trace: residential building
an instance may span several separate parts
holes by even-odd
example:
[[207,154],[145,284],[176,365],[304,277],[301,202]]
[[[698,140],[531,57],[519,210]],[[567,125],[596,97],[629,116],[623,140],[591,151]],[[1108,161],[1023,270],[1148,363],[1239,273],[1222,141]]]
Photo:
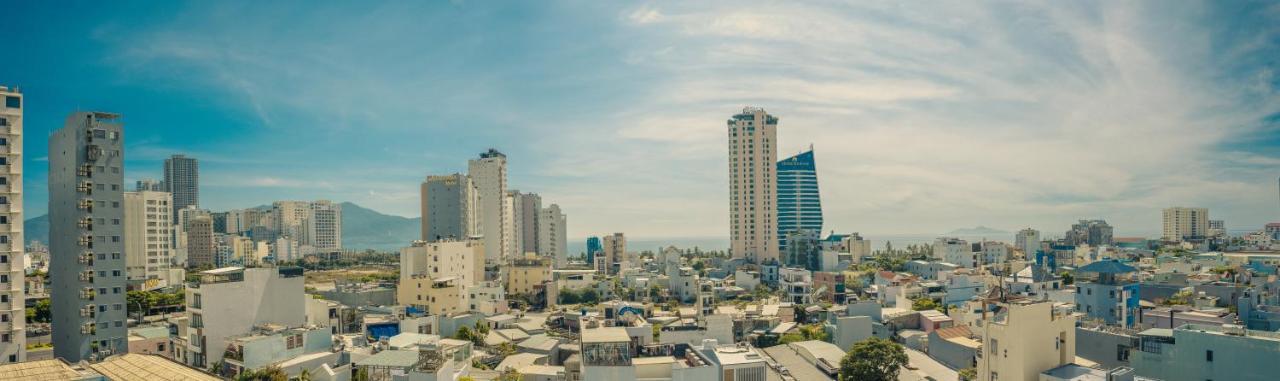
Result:
[[522,233],[519,226],[519,219],[522,217],[517,215],[517,199],[519,194],[519,190],[508,190],[503,198],[502,205],[503,210],[502,215],[503,216],[502,227],[504,233],[502,245],[503,249],[502,256],[502,260],[519,257],[523,254],[521,244],[523,240]]
[[135,187],[135,191],[152,191],[165,192],[163,182],[152,179],[143,179],[136,181]]
[[304,370],[313,377],[317,377],[319,368],[341,362],[342,353],[333,351],[333,334],[329,329],[322,327],[286,327],[273,324],[255,328],[251,331],[228,338],[223,357],[224,363],[218,374],[232,380],[244,373],[261,370],[271,366],[279,367],[290,378],[296,379]]
[[275,201],[272,206],[272,220],[274,224],[274,229],[277,236],[284,236],[301,242],[304,235],[304,222],[310,213],[310,203],[305,201]]
[[171,243],[172,203],[171,196],[168,192],[144,190],[123,193],[125,234],[124,240],[127,278],[131,288],[148,290],[168,285],[168,273],[172,256]]
[[816,167],[812,145],[809,150],[777,162],[776,167],[776,176],[777,238],[780,245],[780,252],[787,252],[787,234],[802,230],[818,233],[822,231],[823,219]]
[[190,158],[183,155],[173,155],[164,161],[164,169],[163,190],[171,193],[174,202],[173,206],[174,210],[180,210],[190,206],[199,207],[199,167],[197,158]]
[[504,230],[505,211],[504,202],[507,191],[507,160],[505,155],[495,149],[491,149],[480,154],[479,158],[469,160],[467,173],[477,188],[479,206],[478,211],[484,243],[486,260],[495,262],[499,262],[505,250],[504,242],[509,243],[506,238],[509,232]]
[[464,174],[456,173],[451,175],[437,176],[428,176],[421,186],[421,215],[422,233],[421,240],[431,242],[443,239],[463,239],[482,235],[479,211],[479,192],[471,178]]
[[619,271],[619,267],[621,263],[627,260],[626,243],[626,239],[623,233],[614,233],[603,238],[603,253],[605,265],[607,273],[601,274],[611,275],[615,274]]
[[797,304],[810,304],[814,302],[812,297],[814,281],[811,272],[802,268],[796,268],[784,267],[779,270],[779,284],[785,295],[785,301]]
[[1004,263],[1010,259],[1009,246],[1002,242],[992,241],[985,241],[972,244],[974,253],[978,261],[978,265],[988,265]]
[[8,323],[0,325],[0,364],[8,364],[26,361],[25,296],[24,290],[25,262],[24,246],[23,189],[23,95],[18,88],[0,87],[0,97],[4,102],[0,107],[0,162],[0,207],[0,273],[4,278],[3,291],[0,291],[0,316],[7,316]]
[[1075,361],[1075,317],[1054,309],[1052,302],[1043,301],[1012,300],[996,302],[994,311],[983,310],[983,323],[975,328],[981,332],[981,346],[977,352],[977,381],[1022,380],[1037,380],[1040,373]]
[[790,267],[802,268],[812,271],[819,271],[823,270],[822,262],[822,255],[823,251],[819,241],[818,232],[809,230],[794,230],[787,233],[783,240],[787,242],[784,246],[783,256],[781,259],[784,265]]
[[185,234],[187,261],[187,267],[218,267],[216,244],[212,223],[212,218],[206,215],[199,215],[184,222],[183,230]]
[[506,294],[534,296],[542,292],[546,284],[552,280],[552,262],[550,258],[532,255],[528,255],[521,258],[514,259],[505,267],[506,289]]
[[341,205],[327,200],[320,200],[309,203],[307,218],[303,222],[306,234],[302,244],[311,246],[318,252],[334,252],[342,249],[342,212]]
[[1021,229],[1016,235],[1015,240],[1015,248],[1023,254],[1023,258],[1032,258],[1040,246],[1040,232],[1037,230],[1029,228]]
[[933,244],[933,258],[942,260],[963,267],[972,268],[976,268],[980,263],[978,255],[973,252],[972,248],[967,241],[958,238],[950,237],[938,237]]
[[259,268],[227,267],[200,272],[200,281],[186,287],[187,323],[187,365],[198,368],[210,368],[222,360],[230,338],[251,333],[254,327],[266,324],[274,324],[287,327],[300,327],[306,323],[306,314],[303,269],[295,267]]
[[1209,214],[1207,208],[1180,207],[1165,208],[1162,214],[1163,237],[1165,241],[1177,242],[1186,239],[1199,239],[1207,236],[1209,225]]
[[1139,333],[1140,347],[1130,351],[1129,361],[1138,376],[1162,380],[1217,380],[1250,381],[1274,380],[1278,366],[1275,359],[1280,358],[1280,333],[1248,330],[1236,325],[1209,325],[1187,324],[1173,329],[1153,328]]
[[[516,226],[519,234],[518,250],[515,250],[515,257],[519,257],[526,253],[532,252],[540,254],[551,251],[542,249],[543,227],[543,210],[541,197],[534,193],[516,193],[513,199],[513,208],[515,215]],[[548,257],[557,258],[553,254]],[[557,212],[560,207],[556,206]]]
[[1097,274],[1096,280],[1082,280],[1075,283],[1076,289],[1075,298],[1076,310],[1091,318],[1098,319],[1110,325],[1134,326],[1138,317],[1139,301],[1138,282],[1127,279],[1126,274],[1136,272],[1137,269],[1114,260],[1105,260],[1091,263],[1078,269],[1076,273],[1089,274]]
[[[51,300],[53,311],[52,340],[55,356],[71,362],[103,358],[108,355],[127,352],[126,305],[126,265],[124,257],[123,182],[124,163],[121,115],[101,112],[75,112],[68,117],[64,126],[49,137],[49,215]],[[22,284],[21,271],[15,271],[8,274],[0,274],[0,281]],[[10,316],[15,322],[23,316]]]
[[778,118],[767,113],[764,109],[748,107],[728,120],[729,156],[731,253],[734,258],[744,258],[755,263],[779,259],[776,205],[776,197],[777,129]]
[[552,204],[541,209],[538,220],[538,253],[542,256],[555,259],[556,268],[568,266],[567,238],[567,218],[557,204]]
[[1063,239],[1066,245],[1077,246],[1086,244],[1090,246],[1113,245],[1113,227],[1108,224],[1105,220],[1097,219],[1099,220],[1080,220],[1067,231]]
[[485,259],[484,241],[477,237],[466,240],[442,240],[433,242],[415,241],[410,247],[402,248],[400,252],[400,281],[404,282],[416,275],[421,275],[432,279],[436,279],[453,276],[458,278],[461,286],[465,287],[475,285],[485,280],[484,271]]

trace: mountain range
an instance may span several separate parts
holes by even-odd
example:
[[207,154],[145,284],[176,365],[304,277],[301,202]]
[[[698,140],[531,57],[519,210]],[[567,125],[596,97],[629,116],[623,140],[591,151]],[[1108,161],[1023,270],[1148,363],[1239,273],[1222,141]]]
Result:
[[[411,218],[384,214],[349,202],[342,202],[342,206],[343,246],[349,249],[395,250],[407,246],[414,240],[419,239],[420,233],[420,218]],[[47,214],[25,220],[26,244],[35,241],[48,242],[49,224]]]

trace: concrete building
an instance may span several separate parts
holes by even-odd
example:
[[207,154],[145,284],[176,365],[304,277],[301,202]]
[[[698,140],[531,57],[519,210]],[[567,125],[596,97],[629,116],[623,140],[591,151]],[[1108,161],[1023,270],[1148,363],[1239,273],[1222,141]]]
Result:
[[567,244],[567,217],[557,204],[552,204],[541,209],[538,220],[538,253],[542,256],[554,259],[557,268],[567,266],[569,262]]
[[164,161],[164,169],[163,190],[168,192],[173,196],[173,210],[180,210],[190,206],[199,207],[199,167],[197,158],[190,158],[183,155],[173,155]]
[[300,327],[306,323],[306,314],[303,269],[294,267],[282,268],[255,268],[228,267],[200,272],[200,281],[191,285],[186,289],[187,321],[187,365],[198,368],[208,368],[222,360],[230,337],[251,333],[254,327],[266,324],[275,324],[288,327]]
[[303,223],[305,234],[301,244],[311,246],[318,252],[334,252],[342,249],[342,212],[341,205],[327,200],[320,200],[309,203],[307,216]]
[[994,311],[983,311],[983,323],[978,328],[982,338],[977,360],[977,380],[984,381],[1017,380],[1037,380],[1040,373],[1075,361],[1075,317],[1055,310],[1052,302],[1019,301],[998,302]]
[[1132,328],[1138,319],[1139,299],[1138,282],[1127,279],[1125,274],[1134,273],[1137,269],[1114,260],[1106,260],[1092,263],[1078,269],[1076,273],[1097,274],[1096,279],[1076,282],[1075,303],[1077,312],[1083,313],[1090,318],[1098,319],[1110,325],[1120,325]]
[[443,240],[434,242],[414,241],[410,247],[401,248],[400,278],[402,282],[416,275],[420,275],[434,279],[452,276],[457,277],[460,283],[464,287],[475,285],[485,280],[484,271],[485,257],[484,241],[478,238],[464,240]]
[[6,316],[9,322],[0,326],[0,364],[8,364],[26,361],[25,299],[24,286],[25,266],[23,216],[23,96],[19,89],[0,86],[0,98],[4,103],[0,105],[0,161],[0,213],[0,256],[0,275],[4,275],[3,291],[0,291],[0,316]]
[[[49,224],[51,264],[50,268],[54,354],[70,362],[101,358],[108,355],[127,352],[126,305],[126,270],[124,254],[123,171],[124,167],[122,126],[119,115],[101,112],[75,112],[68,117],[64,126],[49,137]],[[7,275],[0,274],[0,281],[7,277],[14,284],[21,284],[21,272],[16,271]]]
[[1088,244],[1090,246],[1113,245],[1113,227],[1108,224],[1105,220],[1080,220],[1075,224],[1065,233],[1064,240],[1067,245],[1075,246]]
[[[523,193],[515,192],[513,199],[514,220],[516,226],[517,236],[519,240],[514,251],[514,257],[521,257],[525,253],[533,252],[541,254],[545,252],[542,246],[543,214],[544,210],[541,197],[534,193]],[[548,257],[556,258],[552,254]]]
[[972,268],[976,268],[980,262],[977,255],[973,252],[971,247],[967,241],[958,238],[950,237],[940,237],[935,239],[933,246],[933,258],[937,259],[963,267]]
[[729,142],[730,216],[731,253],[734,258],[745,258],[752,262],[761,263],[767,260],[779,260],[776,204],[777,126],[778,118],[767,113],[764,109],[747,107],[727,121],[727,133]]
[[422,231],[421,240],[431,242],[443,239],[461,239],[482,235],[479,211],[479,192],[475,185],[467,175],[456,173],[451,175],[439,176],[428,176],[421,186],[420,195],[421,201]]
[[779,270],[779,284],[785,295],[785,301],[797,304],[809,304],[814,302],[812,297],[813,289],[813,277],[810,271],[800,268],[788,268],[784,267]]
[[168,273],[172,256],[171,242],[172,204],[171,195],[167,192],[143,190],[134,192],[123,192],[124,208],[126,273],[130,287],[148,290],[168,285]]
[[536,295],[543,291],[545,285],[552,280],[552,259],[538,256],[527,256],[522,258],[513,259],[506,267],[506,293],[516,295]]
[[603,272],[601,274],[612,275],[617,273],[619,264],[625,261],[627,256],[626,247],[626,239],[623,233],[614,233],[603,238],[603,253],[605,265],[607,273]]
[[211,217],[204,215],[199,215],[184,222],[183,230],[185,235],[187,262],[187,267],[215,267],[219,265]]
[[1209,225],[1209,215],[1208,208],[1176,207],[1163,209],[1162,228],[1164,241],[1177,242],[1186,239],[1207,237]]
[[140,180],[137,180],[135,184],[135,191],[149,191],[168,192],[164,190],[164,185],[162,181],[151,179],[144,179]]
[[504,222],[507,218],[504,202],[507,191],[507,160],[505,155],[495,149],[491,149],[480,154],[479,158],[469,160],[467,173],[477,188],[479,206],[478,211],[484,243],[486,260],[499,263],[503,253],[507,252],[504,242],[509,243],[507,236],[509,232],[505,231]]
[[822,231],[823,219],[814,152],[811,146],[809,150],[777,162],[776,171],[777,198],[775,204],[777,208],[777,238],[780,245],[780,252],[786,252],[787,243],[786,238],[788,234],[802,230],[810,231],[816,234]]
[[224,365],[220,372],[221,376],[234,379],[242,373],[260,370],[275,365],[291,378],[295,378],[305,370],[314,378],[320,375],[319,368],[340,362],[341,352],[333,352],[333,335],[329,330],[322,327],[286,327],[269,325],[229,338],[224,353]]
[[585,255],[586,263],[590,265],[594,265],[596,255],[603,252],[603,245],[599,237],[592,236],[586,240],[585,251],[586,249]]
[[1009,246],[1002,242],[992,241],[985,241],[973,244],[973,251],[977,256],[979,261],[979,265],[988,265],[1005,263],[1011,258]]
[[1140,341],[1139,347],[1130,351],[1129,361],[1138,376],[1162,380],[1216,380],[1251,381],[1274,380],[1280,367],[1275,360],[1280,357],[1280,333],[1246,330],[1239,326],[1231,325],[1210,326],[1187,324],[1171,330],[1158,328],[1149,329],[1138,334]]
[[1023,254],[1023,258],[1032,258],[1040,246],[1040,231],[1030,228],[1026,228],[1019,231],[1015,237],[1015,248]]

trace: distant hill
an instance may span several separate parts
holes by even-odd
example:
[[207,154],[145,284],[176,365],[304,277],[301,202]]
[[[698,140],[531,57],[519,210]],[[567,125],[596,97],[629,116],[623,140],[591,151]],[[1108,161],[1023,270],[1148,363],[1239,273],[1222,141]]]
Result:
[[980,226],[972,228],[964,228],[953,230],[946,235],[968,236],[983,235],[1007,235],[1013,233],[983,226]]
[[342,202],[342,208],[343,246],[348,249],[358,249],[396,250],[409,245],[412,241],[420,238],[420,218],[410,218],[383,214],[357,205],[349,202]]
[[25,244],[29,244],[33,241],[39,241],[46,244],[50,241],[48,240],[49,228],[48,215],[41,215],[24,221]]
[[[347,202],[342,202],[343,243],[347,249],[359,249],[395,250],[407,246],[420,236],[420,219],[387,215]],[[26,243],[37,240],[48,244],[49,224],[47,214],[25,220],[24,228],[26,233],[25,239]]]

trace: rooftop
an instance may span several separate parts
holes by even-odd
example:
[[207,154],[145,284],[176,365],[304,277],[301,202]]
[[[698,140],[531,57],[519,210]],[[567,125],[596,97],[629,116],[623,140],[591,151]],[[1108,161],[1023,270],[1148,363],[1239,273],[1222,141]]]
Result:
[[114,381],[163,381],[196,380],[217,381],[219,378],[156,355],[132,354],[125,354],[110,357],[88,367]]
[[1107,381],[1107,376],[1106,371],[1090,368],[1075,364],[1066,364],[1042,373],[1058,379],[1078,381]]
[[410,367],[417,363],[419,359],[419,352],[415,350],[386,350],[364,359],[356,362],[357,366],[385,367],[406,368]]
[[583,330],[582,339],[582,343],[601,343],[624,342],[629,342],[630,338],[625,328],[617,327],[600,328]]
[[746,364],[765,361],[753,348],[741,346],[719,346],[714,349],[715,355],[721,365],[727,365]]
[[39,360],[12,364],[0,365],[0,380],[42,380],[65,381],[85,379],[90,376],[72,368],[67,364],[60,360]]

